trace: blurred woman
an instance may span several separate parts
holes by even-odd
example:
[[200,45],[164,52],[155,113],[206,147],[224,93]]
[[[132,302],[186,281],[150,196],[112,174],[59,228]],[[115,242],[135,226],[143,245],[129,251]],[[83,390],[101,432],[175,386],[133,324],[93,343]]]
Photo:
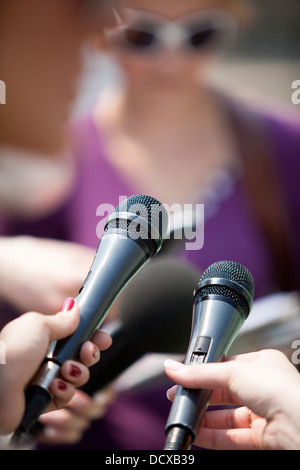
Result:
[[[150,194],[168,205],[205,204],[205,241],[202,250],[180,250],[179,254],[202,269],[219,259],[231,259],[245,265],[254,276],[257,297],[278,291],[299,287],[299,249],[296,241],[300,234],[299,213],[299,187],[296,176],[299,170],[299,123],[289,118],[248,106],[210,86],[207,75],[214,63],[234,39],[239,25],[243,28],[252,15],[248,3],[234,0],[203,0],[173,1],[128,0],[123,3],[122,18],[126,20],[116,28],[107,28],[101,38],[102,47],[114,56],[124,75],[124,88],[104,92],[92,113],[71,124],[70,131],[72,149],[79,166],[76,189],[69,214],[73,240],[92,245],[96,243],[95,227],[107,213],[102,204],[117,206],[120,197],[137,193]],[[169,409],[160,388],[147,393],[134,393],[118,398],[103,421],[93,427],[79,448],[142,449],[161,449],[164,441],[164,427]]]
[[[298,186],[294,176],[297,171],[299,148],[299,122],[291,116],[260,109],[259,103],[247,105],[223,94],[212,86],[207,78],[213,64],[235,37],[238,26],[243,26],[249,16],[248,3],[231,0],[199,1],[201,0],[152,2],[146,0],[124,1],[123,15],[127,19],[124,27],[106,29],[102,41],[107,49],[117,60],[124,74],[125,86],[117,91],[103,93],[92,114],[75,124],[72,133],[75,152],[81,166],[81,192],[78,199],[88,198],[87,190],[95,201],[90,211],[95,213],[95,204],[104,202],[117,204],[119,196],[140,192],[152,195],[167,205],[195,203],[205,203],[205,242],[202,250],[190,251],[185,255],[203,269],[212,262],[225,256],[245,264],[255,277],[257,296],[289,288],[299,284],[299,252],[296,241],[299,227],[295,227],[299,207]],[[87,208],[85,224],[91,215]],[[96,190],[98,180],[101,186]]]

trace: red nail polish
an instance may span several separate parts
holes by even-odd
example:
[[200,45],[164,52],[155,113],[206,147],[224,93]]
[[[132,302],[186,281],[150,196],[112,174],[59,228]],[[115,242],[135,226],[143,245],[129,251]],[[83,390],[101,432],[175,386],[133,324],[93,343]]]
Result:
[[74,377],[79,377],[81,374],[81,370],[76,366],[72,365],[71,368],[70,375]]
[[58,384],[58,389],[62,391],[66,391],[67,389],[67,384],[65,382],[59,381]]
[[72,310],[73,306],[74,308],[75,300],[72,298],[67,298],[63,304],[62,309],[61,307],[61,311],[66,312]]

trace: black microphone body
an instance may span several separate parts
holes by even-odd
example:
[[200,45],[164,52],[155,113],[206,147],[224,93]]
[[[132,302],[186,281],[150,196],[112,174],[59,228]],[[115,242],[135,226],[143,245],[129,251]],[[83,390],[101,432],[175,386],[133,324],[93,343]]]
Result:
[[[225,356],[244,322],[248,316],[252,306],[254,290],[252,275],[241,265],[231,262],[220,262],[213,265],[205,271],[195,292],[195,297],[192,328],[189,345],[184,364],[193,364],[211,362],[219,362]],[[187,389],[179,385],[174,399],[166,426],[167,439],[164,450],[185,450],[190,448],[195,439],[208,405],[212,391],[208,390]]]
[[199,271],[190,265],[170,256],[165,256],[154,260],[145,267],[126,288],[121,295],[119,303],[119,314],[120,324],[111,334],[114,342],[109,349],[101,353],[101,361],[90,368],[90,380],[81,389],[91,395],[104,387],[115,379],[139,359],[148,353],[184,354],[188,345],[190,333],[189,325],[192,319],[193,295],[194,287],[199,279]]
[[101,367],[100,362],[90,368],[90,380],[80,389],[91,396],[96,392],[99,391],[112,382],[133,364],[141,358],[142,358],[145,352],[141,347],[132,340],[131,332],[128,332],[121,327],[119,327],[111,333],[113,344],[109,349],[101,353]]
[[49,388],[52,381],[58,374],[62,363],[68,359],[78,359],[79,352],[83,342],[89,339],[96,329],[101,325],[117,297],[129,282],[139,271],[161,248],[165,234],[167,230],[168,216],[164,207],[156,200],[150,197],[137,195],[133,196],[122,203],[108,219],[106,227],[91,268],[76,300],[80,308],[80,323],[74,334],[67,338],[54,343],[52,348],[36,376],[31,383],[27,391],[26,410],[22,421],[15,435],[17,437],[30,430],[48,405],[52,398]]

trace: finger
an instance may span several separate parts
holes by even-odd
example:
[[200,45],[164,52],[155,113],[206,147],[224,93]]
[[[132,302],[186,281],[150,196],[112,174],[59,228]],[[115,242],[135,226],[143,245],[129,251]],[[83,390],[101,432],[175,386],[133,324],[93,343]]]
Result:
[[[232,394],[231,394],[229,390],[224,389],[221,389],[217,390],[213,390],[211,395],[210,397],[209,404],[212,405],[240,405],[242,404],[239,399]],[[178,388],[176,385],[172,387],[165,393],[167,394],[167,398],[172,402],[173,402]]]
[[68,360],[62,364],[60,371],[61,375],[63,379],[77,387],[83,386],[89,379],[89,371],[87,367],[80,363],[72,360]]
[[[202,389],[213,390],[210,400],[210,404],[240,404],[239,400],[229,389],[231,366],[226,366],[224,363],[220,364],[184,365],[176,361],[168,360],[165,363],[165,369],[166,373],[173,381],[186,388],[193,389]],[[174,397],[175,389],[170,389],[167,393],[168,397],[173,401]]]
[[89,341],[86,341],[82,346],[80,352],[80,360],[86,367],[90,367],[94,365],[99,361],[100,357],[100,353],[99,349],[93,342]]
[[256,450],[258,449],[254,442],[252,433],[252,429],[232,429],[228,430],[220,429],[210,429],[201,427],[196,438],[195,445],[206,449],[223,450]]
[[286,357],[281,351],[270,349],[266,349],[264,350],[247,353],[226,358],[225,362],[231,362],[236,361],[241,362],[256,363],[254,364],[278,368],[284,368],[288,366],[289,362]]
[[50,391],[53,395],[53,399],[49,407],[48,411],[58,409],[66,406],[74,395],[75,391],[75,387],[71,384],[59,378],[55,378],[52,382],[50,386]]
[[101,330],[96,330],[91,339],[92,342],[98,347],[100,351],[104,351],[109,348],[112,344],[113,341],[110,335],[107,333]]
[[77,443],[81,440],[83,431],[76,428],[65,429],[61,429],[56,427],[49,427],[44,428],[43,432],[39,434],[38,439],[40,443],[51,445],[73,445]]
[[173,402],[177,391],[178,387],[179,386],[175,385],[174,386],[167,390],[166,394],[168,399],[172,402]]
[[44,426],[50,428],[55,428],[66,431],[73,429],[79,430],[81,431],[86,430],[89,426],[89,420],[84,417],[85,416],[75,414],[67,408],[63,408],[55,411],[53,411],[43,415],[40,419]]
[[235,408],[216,410],[209,410],[206,412],[202,422],[202,427],[213,429],[238,429],[243,428],[250,429],[249,410],[247,407],[239,407]]
[[55,315],[45,316],[45,320],[49,329],[50,341],[63,339],[69,336],[74,333],[79,324],[80,319],[80,315],[79,308],[76,302],[72,299],[68,299],[65,303],[65,308],[70,310],[63,310]]
[[104,403],[99,403],[94,399],[90,397],[83,392],[77,389],[76,393],[67,407],[74,413],[83,416],[88,420],[97,419],[103,416],[104,412]]
[[165,363],[166,374],[174,381],[180,385],[187,388],[196,389],[201,388],[209,390],[222,389],[229,389],[231,382],[240,372],[244,372],[244,364],[237,362],[213,363],[187,365],[171,360],[167,360]]
[[99,418],[103,417],[106,413],[111,404],[114,402],[117,396],[117,392],[111,387],[107,387],[107,388],[96,393],[93,397],[93,401],[95,405],[97,408],[97,417]]
[[90,367],[98,362],[100,358],[100,351],[104,351],[110,347],[112,343],[112,338],[106,333],[102,331],[98,330],[93,334],[91,341],[85,342],[81,348],[80,353],[80,359],[82,363],[88,367]]

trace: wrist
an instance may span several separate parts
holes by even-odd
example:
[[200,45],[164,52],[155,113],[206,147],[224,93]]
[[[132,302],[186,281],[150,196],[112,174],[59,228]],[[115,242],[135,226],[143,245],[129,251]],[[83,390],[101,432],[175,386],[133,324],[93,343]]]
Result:
[[11,256],[12,250],[12,241],[11,237],[0,237],[0,299],[5,299],[5,295],[7,280],[7,276],[9,276],[9,260]]
[[22,257],[26,250],[27,244],[31,239],[33,237],[26,236],[20,235],[22,236],[0,237],[0,299],[7,300],[9,301],[11,296],[12,288],[15,284],[18,278],[19,271],[18,267],[23,267],[17,264],[22,262]]
[[[265,440],[265,445],[267,449],[274,450],[300,450],[300,429],[299,422],[296,417],[298,414],[296,410],[291,408],[289,412],[283,411],[279,411],[276,417],[269,425],[269,430],[271,432],[272,439],[269,444],[267,436]],[[294,415],[293,410],[295,413]]]
[[288,450],[300,450],[300,413],[299,402],[300,380],[300,376],[296,376],[293,381],[291,376],[290,379],[282,389],[277,391],[279,399],[270,419],[268,425],[269,429],[273,435],[272,440],[274,440],[273,445],[269,448],[273,449]]

